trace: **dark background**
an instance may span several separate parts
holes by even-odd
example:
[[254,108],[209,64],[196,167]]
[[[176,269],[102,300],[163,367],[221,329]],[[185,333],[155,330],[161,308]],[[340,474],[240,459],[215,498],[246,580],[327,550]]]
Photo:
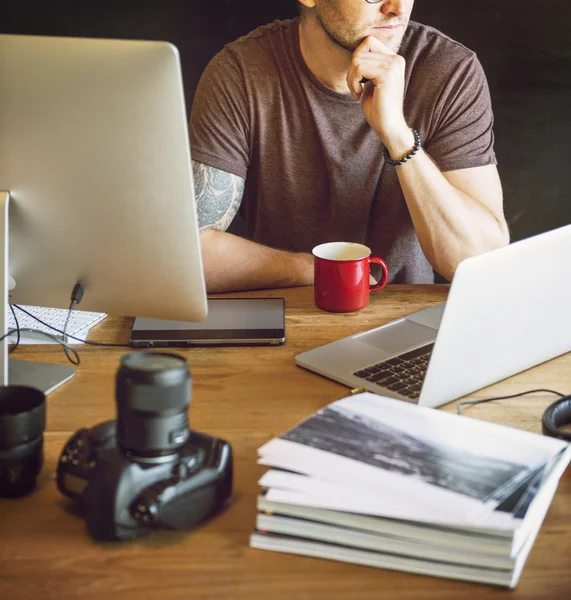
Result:
[[[474,3],[460,0],[416,0],[412,18],[437,28],[476,51],[488,76],[495,114],[496,151],[504,189],[506,214],[514,241],[571,222],[571,115],[571,2],[564,0],[483,0]],[[0,0],[0,33],[168,40],[180,50],[187,103],[189,108],[200,75],[210,58],[226,43],[262,24],[298,14],[296,0],[54,0],[41,4],[34,0]]]

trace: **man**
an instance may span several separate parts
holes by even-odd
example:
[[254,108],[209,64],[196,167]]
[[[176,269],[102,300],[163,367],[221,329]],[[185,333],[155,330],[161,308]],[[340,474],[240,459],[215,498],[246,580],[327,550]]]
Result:
[[[300,0],[302,18],[265,25],[228,46],[211,61],[198,85],[191,114],[190,133],[206,281],[209,292],[312,284],[313,278],[311,249],[319,243],[344,240],[364,243],[388,262],[391,282],[433,283],[433,269],[449,280],[462,259],[509,243],[509,233],[503,213],[502,191],[493,150],[492,115],[489,92],[483,71],[474,53],[434,29],[409,21],[414,0]],[[245,220],[247,240],[225,232],[239,209]]]

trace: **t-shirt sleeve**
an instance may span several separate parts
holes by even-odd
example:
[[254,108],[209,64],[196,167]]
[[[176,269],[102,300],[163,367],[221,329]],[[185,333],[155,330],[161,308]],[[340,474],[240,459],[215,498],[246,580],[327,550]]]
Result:
[[189,128],[189,134],[192,158],[196,161],[236,175],[245,179],[249,163],[249,133],[247,99],[243,76],[239,65],[230,52],[225,48],[212,59],[201,76],[193,100]]
[[477,56],[473,55],[464,61],[449,80],[443,90],[435,113],[436,117],[432,135],[425,145],[425,149],[443,172],[460,169],[496,164],[496,159],[494,150],[493,117],[490,94],[485,74]]

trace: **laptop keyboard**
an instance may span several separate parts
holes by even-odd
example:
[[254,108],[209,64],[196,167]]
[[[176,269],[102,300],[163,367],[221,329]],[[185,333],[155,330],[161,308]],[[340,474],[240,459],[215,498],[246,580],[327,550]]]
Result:
[[412,399],[418,398],[427,369],[429,360],[434,344],[432,343],[378,363],[353,373],[357,377],[361,378]]

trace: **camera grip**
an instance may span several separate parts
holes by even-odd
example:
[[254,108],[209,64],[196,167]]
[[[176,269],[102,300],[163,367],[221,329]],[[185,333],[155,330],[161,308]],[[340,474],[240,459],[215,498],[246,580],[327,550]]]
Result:
[[200,523],[207,517],[217,508],[216,497],[216,488],[211,484],[206,484],[203,488],[192,490],[192,497],[187,496],[188,492],[180,494],[162,508],[159,515],[159,520],[162,525],[168,528],[175,529],[180,529],[192,527]]
[[123,524],[118,524],[117,513],[118,503],[123,502],[123,494],[121,490],[125,471],[130,465],[116,449],[101,452],[90,474],[89,482],[84,491],[83,497],[85,504],[85,518],[87,527],[90,534],[95,540],[106,541],[129,539],[136,537],[139,532],[139,527],[133,519],[133,527],[127,527]]
[[201,443],[203,452],[206,449],[205,464],[200,461],[190,468],[182,462],[175,467],[176,475],[148,487],[131,503],[130,514],[142,527],[164,527],[174,529],[181,529],[195,526],[217,510],[231,494],[233,478],[232,448],[227,442],[193,431],[194,441]]

